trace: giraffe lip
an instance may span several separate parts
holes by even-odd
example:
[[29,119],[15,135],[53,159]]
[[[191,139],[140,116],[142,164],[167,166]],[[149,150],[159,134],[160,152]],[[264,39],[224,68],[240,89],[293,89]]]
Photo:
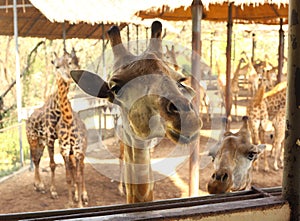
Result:
[[178,143],[185,144],[186,144],[190,143],[198,138],[199,134],[199,133],[196,132],[188,136],[182,133],[176,131],[170,128],[167,131],[167,135],[168,133],[170,137],[171,135],[171,139]]

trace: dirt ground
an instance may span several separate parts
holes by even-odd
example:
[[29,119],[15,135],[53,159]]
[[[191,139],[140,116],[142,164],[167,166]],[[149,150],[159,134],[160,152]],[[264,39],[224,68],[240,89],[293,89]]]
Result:
[[[67,208],[67,200],[68,194],[65,179],[65,171],[61,160],[56,161],[58,164],[56,171],[56,185],[59,198],[55,199],[50,198],[49,188],[50,180],[50,171],[46,156],[41,161],[41,175],[48,191],[45,193],[36,192],[33,188],[33,181],[34,173],[28,169],[23,170],[0,183],[0,213],[10,213],[49,210],[62,209]],[[116,204],[122,204],[126,202],[125,196],[121,196],[117,189],[119,182],[114,180],[114,177],[118,177],[118,150],[115,139],[111,138],[104,141],[103,145],[107,147],[103,150],[95,149],[89,152],[90,157],[87,161],[85,169],[87,190],[89,198],[89,207]],[[154,194],[155,200],[169,199],[173,198],[188,197],[189,163],[187,159],[179,159],[184,162],[178,165],[176,172],[169,171],[161,172],[160,176],[156,176],[156,180]],[[278,171],[271,170],[268,172],[264,172],[261,166],[259,171],[253,171],[253,184],[257,187],[274,187],[281,186],[282,174],[282,168]],[[161,159],[172,155],[175,151],[173,144],[166,140],[153,149],[152,159]],[[199,174],[200,178],[199,187],[199,195],[206,195],[206,184],[212,173],[213,167],[211,162],[204,168],[200,169]],[[100,164],[93,159],[104,150],[107,150],[115,159],[106,163]],[[200,151],[204,151],[205,146],[208,138],[202,135]],[[169,162],[175,162],[176,156],[174,160],[163,162],[159,169],[163,169],[169,166]],[[159,175],[159,172],[154,169],[154,174]],[[162,174],[167,172],[168,176],[162,176]],[[205,162],[201,157],[200,162]],[[274,160],[269,158],[270,163]],[[234,125],[238,128],[238,124]],[[262,159],[260,163],[262,166]]]
[[[36,192],[33,187],[34,173],[27,168],[19,172],[0,182],[0,214],[22,212],[26,212],[61,209],[66,209],[68,201],[68,193],[65,178],[65,171],[62,159],[58,153],[55,160],[58,165],[56,169],[56,187],[59,199],[52,199],[49,192],[50,180],[50,174],[49,161],[46,150],[41,162],[41,175],[46,187],[46,193]],[[119,193],[118,189],[119,171],[120,171],[118,158],[119,149],[115,138],[108,138],[103,141],[102,144],[98,143],[88,146],[85,170],[86,183],[90,207],[126,203],[126,198]],[[154,200],[160,200],[174,198],[188,197],[189,186],[189,169],[188,152],[186,147],[177,147],[168,140],[163,140],[159,145],[153,148],[152,157],[154,160],[152,167],[155,179]],[[260,188],[267,187],[277,187],[282,185],[282,168],[277,171],[273,170],[272,166],[273,158],[268,157],[269,163],[271,169],[268,173],[263,170],[263,160],[259,160],[259,171],[253,171],[253,176],[252,185]],[[202,156],[200,159],[199,182],[199,195],[207,195],[206,187],[207,183],[213,172],[213,166],[209,157]],[[211,137],[217,139],[216,135],[212,135],[213,128],[220,123],[206,123],[205,120],[201,132],[200,153],[204,153],[211,144]],[[238,108],[239,120],[245,112],[246,99],[240,99]],[[235,130],[240,128],[241,122],[233,120],[230,129]],[[233,117],[235,112],[233,106],[232,111]],[[267,139],[268,143],[271,144],[271,140]],[[268,156],[270,151],[268,147]]]

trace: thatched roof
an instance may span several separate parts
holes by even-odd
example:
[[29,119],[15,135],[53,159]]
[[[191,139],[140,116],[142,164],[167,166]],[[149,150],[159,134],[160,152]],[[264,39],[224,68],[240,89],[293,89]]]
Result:
[[172,8],[176,8],[182,5],[190,5],[192,1],[190,0],[181,0],[177,1],[171,0],[163,0],[165,1],[157,0],[98,0],[53,0],[30,0],[30,2],[44,14],[50,21],[61,22],[65,21],[76,24],[82,21],[92,24],[103,22],[107,23],[118,23],[127,22],[133,23],[141,18],[136,17],[135,13],[140,10],[145,10],[151,7],[161,7],[163,3],[168,5]]
[[[29,0],[18,0],[17,3],[19,6],[17,11],[18,19],[18,35],[22,37],[45,37],[49,39],[63,39],[63,23],[53,22],[49,21],[38,9],[33,6]],[[85,38],[98,39],[102,38],[102,28],[101,23],[95,24],[93,25],[89,23],[83,22],[79,22],[75,25],[67,22],[65,24],[66,34],[66,38]],[[0,0],[0,35],[5,35],[9,36],[14,35],[13,12],[13,0]],[[105,32],[110,28],[112,24],[105,23]],[[121,28],[125,26],[125,23],[121,23]]]
[[[281,17],[286,25],[287,24],[288,18],[288,0],[237,0],[233,1],[223,0],[202,0],[203,8],[203,19],[211,21],[227,21],[228,15],[228,6],[229,2],[233,2],[234,7],[232,12],[235,22],[242,23],[249,23],[272,24],[278,24]],[[167,20],[171,20],[175,21],[182,20],[187,20],[191,19],[191,10],[190,6],[184,5],[177,8],[165,4],[164,6],[160,7],[153,7],[143,11],[141,9],[136,15],[143,19],[155,18],[159,18]]]
[[[105,33],[113,24],[118,24],[122,29],[128,23],[142,24],[146,27],[152,25],[135,16],[136,11],[154,6],[156,7],[161,6],[161,0],[144,1],[137,1],[133,4],[132,0],[118,0],[113,1],[101,0],[41,0],[17,0],[18,10],[17,9],[18,21],[18,35],[24,37],[45,37],[49,39],[56,39],[63,38],[63,27],[65,27],[66,33],[66,38],[88,38],[97,39],[102,38],[102,23],[105,24],[104,29]],[[13,0],[0,0],[0,35],[14,35],[13,22]],[[173,8],[178,7],[182,4],[188,4],[189,0],[178,1],[166,0],[165,2],[172,5]],[[167,22],[163,22],[165,28],[174,29]]]
[[[184,20],[191,19],[191,15],[190,6],[193,0],[139,0],[135,1],[131,0],[84,0],[17,0],[18,7],[18,28],[19,36],[28,37],[45,37],[49,39],[63,38],[63,23],[65,23],[66,34],[66,38],[91,38],[98,39],[102,37],[102,21],[105,25],[105,33],[112,23],[121,25],[122,28],[128,23],[142,24],[141,19],[148,18],[161,18],[167,20]],[[245,22],[270,23],[277,23],[279,18],[285,18],[284,22],[287,23],[288,9],[288,0],[235,0],[233,5],[241,5],[233,10],[233,18],[237,20]],[[228,0],[202,0],[204,7],[204,19],[216,21],[227,21]],[[13,0],[0,0],[0,35],[13,35]]]

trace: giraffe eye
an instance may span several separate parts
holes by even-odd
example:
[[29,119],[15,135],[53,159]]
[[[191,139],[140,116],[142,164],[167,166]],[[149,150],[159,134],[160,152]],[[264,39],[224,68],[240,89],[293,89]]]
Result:
[[121,89],[122,88],[118,85],[114,85],[114,87],[113,85],[111,89],[110,89],[114,94],[118,94],[118,93]]
[[248,153],[247,158],[248,159],[251,161],[254,159],[257,154],[257,152],[252,151]]

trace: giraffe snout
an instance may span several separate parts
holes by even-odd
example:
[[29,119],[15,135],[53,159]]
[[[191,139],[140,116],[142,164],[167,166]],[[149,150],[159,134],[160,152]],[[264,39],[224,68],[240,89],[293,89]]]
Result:
[[207,189],[210,194],[219,194],[229,192],[231,188],[232,184],[232,180],[229,171],[224,170],[220,170],[213,173],[209,182],[207,186]]

